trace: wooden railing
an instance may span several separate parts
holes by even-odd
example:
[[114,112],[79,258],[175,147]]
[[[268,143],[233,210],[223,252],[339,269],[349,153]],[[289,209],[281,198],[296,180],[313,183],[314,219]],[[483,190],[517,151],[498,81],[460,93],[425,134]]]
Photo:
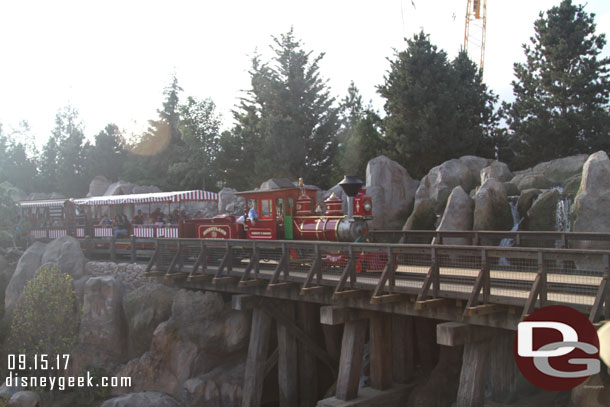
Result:
[[530,314],[537,306],[558,304],[571,306],[588,314],[591,320],[610,319],[610,251],[542,248],[400,244],[192,239],[88,239],[85,249],[96,255],[103,254],[112,258],[148,259],[147,272],[159,274],[171,279],[191,281],[208,280],[216,284],[238,280],[238,287],[266,284],[269,291],[298,283],[303,295],[332,289],[332,298],[337,300],[358,297],[368,293],[372,304],[402,301],[411,297],[421,309],[437,306],[447,300],[465,301],[464,317],[502,312],[507,307],[523,307],[522,315]]

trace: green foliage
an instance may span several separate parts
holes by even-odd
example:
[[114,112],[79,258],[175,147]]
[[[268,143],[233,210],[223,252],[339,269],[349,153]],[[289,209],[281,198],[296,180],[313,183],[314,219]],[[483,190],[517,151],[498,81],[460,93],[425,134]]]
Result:
[[430,43],[428,36],[422,32],[407,41],[407,51],[398,52],[383,85],[379,86],[378,91],[386,99],[385,108],[387,114],[385,125],[389,156],[407,168],[412,176],[421,177],[433,167],[449,159],[468,154],[492,157],[494,147],[493,136],[498,120],[498,115],[494,113],[493,106],[497,98],[482,81],[481,74],[463,50],[453,61],[449,62],[446,53]]
[[87,156],[87,170],[90,179],[100,174],[111,180],[118,180],[122,174],[123,168],[127,155],[127,153],[124,147],[125,141],[117,125],[113,124],[109,124],[95,136],[95,144],[88,149]]
[[505,105],[508,115],[507,119],[511,133],[511,146],[515,153],[513,164],[516,169],[530,166],[538,162],[579,153],[590,153],[600,150],[610,150],[610,119],[609,108],[610,80],[608,72],[610,58],[598,58],[606,42],[605,34],[595,35],[594,15],[585,13],[583,5],[573,5],[571,0],[563,0],[561,4],[543,13],[535,23],[535,35],[531,39],[531,45],[523,45],[527,62],[514,64],[514,70],[517,80],[512,82],[515,102]]
[[37,354],[47,354],[50,360],[55,360],[55,356],[70,353],[78,338],[79,313],[77,300],[71,276],[62,272],[56,264],[46,264],[39,269],[35,278],[27,282],[22,295],[15,307],[8,340],[8,348],[10,352],[24,354],[33,357]]
[[368,161],[382,153],[385,147],[385,141],[382,136],[382,121],[378,114],[372,110],[371,106],[363,106],[362,98],[355,84],[351,82],[347,95],[341,102],[341,119],[343,124],[338,136],[339,145],[335,160],[332,180],[340,180],[345,175],[356,175],[364,179]]
[[329,186],[332,162],[336,149],[336,137],[339,127],[338,108],[333,106],[334,100],[329,94],[326,83],[319,75],[319,63],[324,54],[313,57],[312,53],[304,50],[292,30],[275,39],[272,48],[275,56],[267,63],[262,62],[258,55],[252,59],[251,80],[252,88],[247,92],[234,116],[237,123],[230,137],[226,136],[221,140],[222,156],[219,161],[224,169],[223,181],[232,186],[253,187],[263,180],[273,177],[304,178],[306,182],[325,187]]
[[33,149],[33,145],[29,135],[29,125],[25,122],[21,122],[20,129],[12,132],[9,137],[3,134],[2,126],[0,123],[0,182],[7,181],[13,185],[28,191],[32,190],[34,186],[32,180],[37,176],[37,167],[34,157],[30,153]]

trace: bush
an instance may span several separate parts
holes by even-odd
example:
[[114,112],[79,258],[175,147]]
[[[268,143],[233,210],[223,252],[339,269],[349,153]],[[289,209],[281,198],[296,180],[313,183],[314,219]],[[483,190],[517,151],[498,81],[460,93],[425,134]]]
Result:
[[[14,310],[8,342],[8,348],[12,353],[25,354],[30,360],[36,355],[46,354],[50,362],[55,360],[56,355],[69,354],[76,342],[78,336],[79,314],[78,304],[71,275],[64,274],[56,264],[46,264],[38,270],[35,278],[29,281],[25,286],[22,297],[18,301]],[[28,367],[33,365],[28,359]]]

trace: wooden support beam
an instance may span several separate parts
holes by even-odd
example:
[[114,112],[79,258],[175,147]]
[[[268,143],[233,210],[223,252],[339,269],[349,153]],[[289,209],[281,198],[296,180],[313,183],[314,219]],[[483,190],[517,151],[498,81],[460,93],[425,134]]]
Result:
[[286,249],[285,244],[282,244],[282,255],[275,269],[269,285],[276,284],[279,282],[279,278],[282,271],[286,277],[288,271],[288,267],[289,253]]
[[482,289],[483,293],[483,301],[485,304],[488,303],[490,294],[490,270],[486,250],[482,248],[481,263],[481,268],[479,272],[471,293],[468,300],[465,311],[464,316],[472,316],[468,313],[470,308],[472,309],[479,304],[478,298]]
[[436,298],[440,289],[440,275],[438,261],[435,248],[431,248],[431,265],[425,278],[417,298],[418,301],[424,301],[429,295],[430,288],[432,287],[432,298]]
[[610,317],[610,260],[608,255],[603,255],[604,269],[604,275],[598,289],[594,303],[590,312],[589,319],[592,323],[597,322],[599,318],[603,315],[606,320]]
[[347,308],[342,306],[321,306],[320,309],[320,323],[324,325],[340,325],[345,323],[348,321],[362,319],[363,317],[362,313],[359,310]]
[[186,280],[188,277],[188,273],[184,272],[172,272],[174,273],[164,274],[163,277],[168,281]]
[[226,251],[220,264],[215,274],[215,280],[221,278],[223,273],[226,268],[229,273],[231,271],[232,259],[232,251],[231,246],[227,243]]
[[390,248],[387,248],[387,261],[381,276],[375,289],[373,293],[373,297],[370,302],[374,304],[373,299],[383,296],[384,289],[386,282],[390,281],[389,288],[389,293],[392,294],[394,286],[395,281],[394,276],[395,267],[394,262],[394,257]]
[[253,242],[252,254],[249,263],[246,268],[240,282],[240,287],[242,282],[249,281],[253,269],[258,276],[260,260],[258,253],[258,249],[256,245],[256,241]]
[[278,348],[276,348],[267,359],[265,363],[265,367],[264,374],[265,378],[267,377],[273,368],[274,367],[278,364],[279,354]]
[[413,375],[415,367],[415,338],[413,317],[392,314],[392,359],[393,381],[397,383],[407,383]]
[[300,296],[301,295],[323,295],[329,292],[331,288],[332,287],[326,286],[312,286],[314,287],[301,288]]
[[137,252],[136,243],[136,239],[134,235],[131,235],[130,238],[130,258],[132,263],[135,263],[137,259]]
[[494,336],[498,332],[493,328],[472,325],[460,322],[444,322],[436,325],[437,342],[439,345],[450,346],[461,346],[469,343],[488,340]]
[[269,343],[269,339],[271,327],[271,317],[260,309],[255,308],[253,312],[248,353],[246,363],[242,396],[242,407],[259,407],[261,403],[262,394]]
[[322,263],[319,250],[319,246],[316,244],[314,247],[314,260],[308,272],[305,282],[304,282],[302,290],[310,289],[314,287],[312,287],[312,283],[314,275],[318,276],[317,282],[319,285],[321,278],[321,267]]
[[160,248],[159,250],[158,240],[155,240],[155,250],[149,261],[145,270],[145,273],[147,273],[151,272],[152,268],[155,264],[159,253]]
[[232,304],[232,309],[239,311],[244,311],[252,309],[256,307],[261,303],[262,299],[257,296],[245,294],[239,294],[231,296]]
[[373,296],[371,299],[370,303],[373,304],[383,304],[395,302],[399,302],[404,300],[404,296],[400,294],[394,293],[396,294],[388,294],[377,296]]
[[362,297],[367,295],[367,292],[363,290],[341,290],[343,291],[335,292],[333,295],[332,299],[338,301],[347,300],[353,298],[357,298]]
[[192,277],[199,276],[198,270],[201,266],[201,275],[205,275],[207,268],[207,247],[204,241],[205,240],[201,240],[200,245],[200,251],[196,261],[193,267],[189,276],[190,281]]
[[300,407],[315,407],[318,400],[318,373],[316,355],[320,349],[319,355],[321,360],[326,359],[329,366],[334,375],[336,371],[333,363],[328,360],[326,351],[317,344],[315,338],[318,337],[316,328],[319,329],[319,305],[311,303],[298,302],[298,317],[297,315],[298,326],[303,332],[302,339],[308,339],[309,344],[301,342],[299,345],[298,357],[299,373],[299,383]]
[[345,323],[341,351],[341,356],[337,381],[336,399],[344,400],[351,400],[357,397],[359,383],[362,367],[362,359],[368,321],[366,320],[357,320],[355,321],[349,321]]
[[489,304],[484,304],[471,307],[466,307],[463,315],[466,317],[479,316],[502,312],[507,312],[507,307],[499,304],[491,304],[487,303]]
[[[298,365],[297,342],[296,338],[285,324],[277,324],[278,353],[279,351],[278,366],[279,396],[280,407],[293,407],[298,405]],[[295,316],[295,304],[291,302],[282,302],[281,307],[286,318],[294,322]]]
[[244,288],[261,286],[267,284],[268,281],[263,279],[259,279],[253,278],[255,279],[251,279],[245,280],[243,279],[239,281],[238,285],[240,288]]
[[524,307],[522,315],[522,319],[534,311],[538,297],[539,299],[540,307],[546,305],[547,295],[547,289],[546,285],[547,281],[547,276],[542,252],[538,252],[538,271]]
[[391,315],[383,314],[378,313],[373,315],[370,319],[370,367],[371,387],[380,390],[389,389],[392,385],[392,334]]
[[217,285],[226,285],[231,284],[236,282],[236,278],[234,277],[227,276],[223,277],[216,277],[212,278],[212,284]]
[[432,298],[434,299],[424,300],[417,300],[415,304],[415,309],[418,310],[423,310],[432,308],[444,305],[447,303],[447,299],[443,298]]
[[484,405],[486,383],[489,366],[489,355],[490,341],[482,341],[480,342],[469,342],[464,345],[463,360],[460,376],[460,380],[457,398],[457,407],[483,407]]
[[[490,349],[490,366],[488,382],[491,392],[491,397],[494,402],[503,403],[507,402],[511,396],[516,394],[518,384],[521,376],[515,360],[513,348],[514,336],[514,332],[505,330],[497,330],[497,334],[491,338]],[[502,368],[495,368],[500,366]]]
[[353,288],[353,283],[355,280],[355,258],[351,246],[349,246],[349,259],[346,265],[343,270],[338,283],[336,287],[333,295],[333,299],[336,300],[350,298],[355,293],[347,294],[347,292],[357,290],[345,290],[346,283],[348,278],[350,278],[350,288]]
[[187,281],[210,281],[213,279],[213,275],[209,274],[194,274],[190,273],[187,279]]
[[277,283],[269,283],[267,286],[267,291],[276,291],[285,289],[289,289],[294,287],[299,283],[293,282],[281,282]]

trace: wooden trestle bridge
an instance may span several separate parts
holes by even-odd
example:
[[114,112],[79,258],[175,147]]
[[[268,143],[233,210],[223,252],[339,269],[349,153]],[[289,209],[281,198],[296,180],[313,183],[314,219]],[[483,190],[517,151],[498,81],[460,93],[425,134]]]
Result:
[[[458,397],[458,406],[482,406],[487,375],[481,372],[489,366],[491,339],[501,333],[510,338],[519,321],[538,307],[557,304],[570,306],[586,314],[593,323],[610,319],[610,234],[545,232],[425,232],[377,231],[374,240],[390,242],[400,239],[404,243],[361,243],[192,239],[82,239],[82,246],[91,258],[104,255],[118,261],[147,261],[147,272],[182,288],[225,292],[233,295],[234,309],[254,309],[243,396],[243,406],[255,406],[260,404],[265,374],[276,359],[279,371],[280,405],[316,405],[315,393],[304,391],[313,362],[300,361],[307,352],[329,368],[336,378],[336,392],[332,402],[319,401],[320,406],[340,405],[359,396],[358,386],[362,355],[368,326],[371,367],[371,388],[382,393],[369,396],[388,405],[405,390],[409,375],[413,358],[410,318],[421,317],[444,321],[436,326],[438,344],[465,347]],[[316,318],[325,326],[344,325],[342,339],[328,339],[326,348],[320,346],[310,335],[311,323],[296,323],[296,309],[307,312],[307,304],[317,305]],[[273,319],[278,327],[278,349],[269,355],[269,332]],[[511,352],[504,351],[506,362],[514,365]],[[499,244],[503,239],[511,239],[512,246]],[[297,354],[297,343],[307,351]],[[600,247],[595,251],[578,247]],[[505,376],[498,381],[515,380]],[[507,387],[507,383],[500,383],[498,389]],[[368,252],[377,256],[363,256]],[[312,401],[303,403],[308,396]]]

